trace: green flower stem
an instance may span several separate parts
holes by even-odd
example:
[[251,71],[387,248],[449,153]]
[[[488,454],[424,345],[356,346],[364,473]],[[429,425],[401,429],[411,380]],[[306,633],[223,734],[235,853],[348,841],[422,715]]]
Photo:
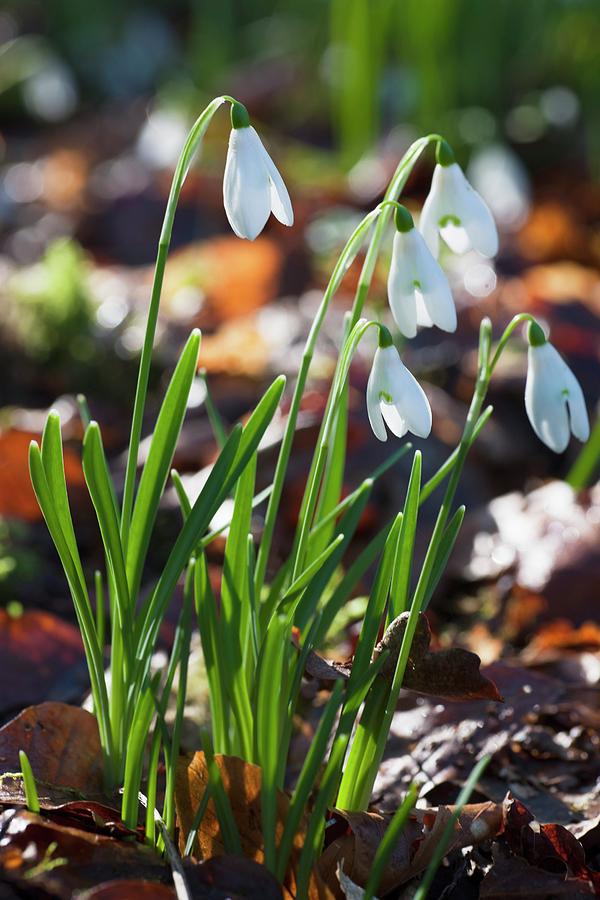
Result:
[[528,322],[537,325],[536,319],[529,313],[520,313],[514,317],[506,328],[498,343],[493,357],[489,365],[489,376],[491,376],[506,345],[516,328],[523,323]]
[[600,418],[598,418],[595,424],[590,437],[579,453],[565,480],[575,490],[581,490],[589,486],[593,483],[593,478],[600,459]]
[[[464,463],[482,417],[481,410],[487,391],[491,374],[490,359],[491,323],[486,317],[481,323],[480,332],[477,379],[473,396],[460,442],[453,460],[452,469],[415,591],[391,686],[380,679],[376,682],[367,699],[357,735],[362,740],[360,745],[352,749],[351,754],[360,761],[342,781],[338,803],[345,808],[357,810],[366,808],[384,749],[391,720],[403,679],[420,614],[424,607],[429,585],[437,563],[439,550],[445,531]],[[360,752],[368,746],[368,752]]]
[[366,254],[358,284],[351,315],[350,329],[352,329],[360,317],[369,292],[378,256],[387,225],[393,208],[389,201],[397,201],[418,159],[429,144],[441,140],[440,136],[436,134],[430,134],[413,142],[400,161],[389,184],[381,204],[382,212],[379,217]]
[[[442,140],[438,134],[431,134],[414,142],[401,159],[387,189],[383,200],[379,205],[380,212],[366,253],[348,323],[345,323],[346,333],[351,332],[360,318],[370,289],[381,245],[392,211],[398,209],[398,199],[419,157],[430,143]],[[317,466],[322,464],[315,451],[312,462],[299,514],[299,526],[302,530],[307,507],[309,486],[313,483]],[[333,397],[333,383],[323,416],[323,424],[328,417]],[[324,425],[322,424],[317,447],[321,442]],[[334,382],[341,362],[338,357]]]
[[[274,478],[274,488],[267,511],[257,561],[255,577],[255,589],[258,597],[263,585],[288,462],[295,431],[296,422],[317,338],[328,308],[331,298],[337,289],[350,262],[348,248],[354,245],[357,232],[362,236],[373,219],[378,219],[364,261],[347,333],[351,331],[360,318],[370,287],[380,247],[392,209],[392,202],[397,200],[420,155],[430,143],[440,141],[441,137],[435,133],[414,141],[402,158],[390,182],[382,203],[362,221],[344,248],[332,275],[307,341],[290,409]],[[317,461],[314,456],[309,478]],[[301,509],[299,522],[303,522],[303,509]]]
[[195,122],[189,133],[178,161],[172,182],[159,241],[151,296],[145,333],[138,374],[126,468],[120,529],[124,555],[126,553],[135,489],[137,463],[150,370],[152,353],[157,323],[165,267],[169,249],[176,210],[182,187],[194,154],[215,112],[226,101],[232,102],[233,98],[220,96],[211,101]]
[[288,463],[294,438],[297,419],[317,339],[331,301],[340,284],[347,269],[353,260],[367,231],[379,214],[379,206],[363,218],[347,242],[336,264],[324,294],[306,342],[300,368],[293,395],[274,475],[272,491],[267,509],[255,570],[255,596],[259,597],[263,585]]
[[348,374],[351,362],[360,342],[370,327],[379,327],[378,322],[359,320],[350,333],[339,357],[339,362],[329,395],[331,402],[327,405],[314,458],[316,462],[310,473],[305,492],[305,500],[300,521],[300,528],[296,545],[292,552],[292,582],[296,579],[303,566],[306,548],[320,489],[321,479],[326,463],[332,431],[336,421],[337,408]]

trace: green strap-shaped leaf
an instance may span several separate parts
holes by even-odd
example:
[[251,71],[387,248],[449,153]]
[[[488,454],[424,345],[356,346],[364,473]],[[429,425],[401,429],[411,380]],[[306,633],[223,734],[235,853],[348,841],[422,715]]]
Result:
[[337,525],[335,531],[344,535],[344,539],[340,542],[315,574],[311,582],[308,586],[296,610],[295,617],[295,624],[303,631],[312,619],[316,607],[320,602],[330,580],[340,563],[355,532],[371,492],[373,482],[367,481],[361,487],[353,503]]
[[205,556],[203,554],[198,557],[195,568],[194,589],[195,606],[208,681],[212,728],[216,752],[226,754],[230,752],[228,736],[228,716],[226,708],[224,691],[230,673],[224,668],[220,649],[222,645],[216,611],[216,602],[210,582]]
[[239,425],[233,429],[202,490],[181,530],[154,591],[141,616],[136,633],[137,658],[140,663],[140,675],[146,671],[160,625],[178,579],[200,539],[205,532],[217,509],[232,489],[244,468],[257,448],[275,412],[285,385],[285,379],[281,377],[274,381],[259,403],[243,429]]
[[348,405],[349,391],[347,381],[342,389],[337,411],[335,424],[326,465],[322,481],[320,497],[313,524],[313,532],[309,538],[305,561],[307,565],[321,554],[326,547],[334,529],[334,525],[332,521],[314,534],[315,526],[321,519],[326,517],[339,503],[342,491],[346,456]]
[[83,444],[83,470],[97,518],[109,568],[114,580],[116,607],[128,657],[131,659],[131,619],[132,613],[119,528],[118,514],[113,486],[109,474],[99,426],[96,422],[91,422],[86,431]]
[[31,479],[36,497],[61,561],[67,579],[82,637],[90,678],[102,746],[107,758],[110,773],[114,775],[113,745],[110,724],[110,717],[103,663],[102,651],[98,643],[94,619],[85,583],[75,562],[72,557],[67,540],[62,529],[58,511],[48,483],[40,449],[36,443],[31,442],[29,454],[29,464]]
[[235,493],[234,510],[226,546],[221,585],[221,640],[220,651],[224,656],[229,675],[227,684],[233,709],[238,724],[244,757],[251,760],[253,752],[253,720],[249,687],[246,677],[246,657],[252,649],[250,592],[248,572],[248,535],[250,531],[252,507],[256,470],[256,451],[239,479]]
[[82,584],[85,584],[85,580],[72,520],[66,484],[60,421],[59,414],[55,411],[51,411],[47,418],[42,436],[41,449],[41,458],[49,490],[52,496],[54,508],[66,543]]
[[402,521],[398,544],[397,556],[394,565],[388,614],[388,624],[407,608],[411,574],[414,545],[418,516],[421,481],[422,456],[420,451],[415,451],[404,507]]
[[188,340],[180,357],[161,406],[140,482],[131,522],[127,550],[127,575],[132,597],[137,596],[150,539],[160,501],[171,467],[174,454],[186,411],[191,387],[196,373],[200,346],[200,331],[194,330]]
[[256,759],[262,770],[261,793],[261,809],[262,827],[265,850],[265,866],[275,873],[276,861],[276,836],[277,778],[281,751],[280,742],[281,719],[280,715],[279,690],[282,683],[284,653],[289,641],[289,627],[286,616],[274,615],[270,621],[259,664],[256,705]]
[[428,585],[423,599],[422,610],[426,609],[435,590],[443,574],[457,538],[464,518],[466,507],[462,506],[457,509],[445,530],[439,544],[436,557]]

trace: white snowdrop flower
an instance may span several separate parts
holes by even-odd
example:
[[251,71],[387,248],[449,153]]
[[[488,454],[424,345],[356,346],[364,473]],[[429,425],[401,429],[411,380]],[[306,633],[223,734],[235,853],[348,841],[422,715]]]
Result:
[[379,346],[375,354],[367,388],[367,410],[370,423],[376,437],[383,442],[387,440],[386,425],[395,436],[402,437],[409,430],[417,436],[425,438],[429,435],[432,423],[431,409],[425,393],[415,378],[403,364],[392,342],[389,331],[380,325]]
[[539,439],[556,453],[562,453],[568,445],[571,433],[580,441],[585,442],[589,436],[589,421],[582,389],[574,374],[557,351],[547,340],[539,325],[531,323],[528,330],[528,366],[525,393],[525,407],[531,425]]
[[263,229],[271,212],[283,225],[292,226],[294,219],[293,210],[288,192],[282,178],[254,128],[250,125],[247,110],[240,103],[233,103],[231,110],[232,128],[230,136],[224,176],[223,192],[225,209],[230,225],[238,237],[254,240]]
[[408,338],[415,337],[418,326],[429,327],[434,325],[448,332],[455,331],[457,323],[456,310],[448,281],[442,269],[432,255],[420,233],[416,230],[411,215],[403,206],[397,208],[395,216],[396,232],[394,236],[392,257],[388,280],[388,299],[394,319],[400,331]]
[[437,258],[439,251],[439,234],[454,253],[463,253],[472,248],[487,257],[494,256],[498,250],[498,236],[495,221],[485,201],[470,185],[460,167],[455,161],[453,152],[446,142],[439,142],[436,153],[437,163],[434,171],[431,188],[422,210],[419,228],[433,256]]

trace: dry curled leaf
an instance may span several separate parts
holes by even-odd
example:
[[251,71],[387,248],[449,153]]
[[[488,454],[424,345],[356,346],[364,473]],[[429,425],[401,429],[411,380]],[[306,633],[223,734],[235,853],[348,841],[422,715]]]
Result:
[[171,877],[170,869],[150,848],[140,843],[85,832],[78,829],[59,825],[43,817],[24,810],[16,812],[9,810],[2,815],[2,845],[0,849],[0,877],[18,887],[61,898],[71,898],[75,892],[92,884],[124,878],[169,882]]
[[509,794],[504,803],[504,815],[505,821],[504,832],[505,840],[510,850],[516,855],[528,861],[531,865],[553,873],[559,872],[565,877],[572,877],[581,881],[587,886],[591,886],[596,892],[600,892],[600,872],[594,871],[587,866],[585,850],[579,840],[566,828],[559,824],[538,822],[522,802]]
[[[452,648],[433,652],[429,649],[431,633],[426,616],[420,613],[403,681],[403,688],[453,701],[473,699],[488,699],[502,702],[502,698],[493,682],[480,673],[480,656],[461,648]],[[392,622],[375,649],[375,656],[388,649],[389,655],[382,668],[382,676],[392,677],[410,613],[404,612]]]
[[[403,680],[403,688],[451,701],[486,699],[502,702],[503,698],[499,693],[495,684],[480,672],[480,658],[475,653],[461,648],[454,648],[438,651],[430,651],[431,632],[425,615],[420,613]],[[374,659],[386,650],[389,654],[382,667],[380,676],[392,679],[409,616],[405,611],[392,622],[375,648]],[[323,682],[350,678],[351,662],[337,662],[326,660],[312,651],[307,658],[305,672]]]
[[20,772],[19,750],[26,751],[41,795],[46,784],[81,791],[86,797],[103,795],[103,763],[97,725],[95,717],[83,709],[62,703],[49,702],[29,707],[0,729],[0,774]]
[[[353,812],[334,810],[332,821],[327,830],[327,838],[330,842],[319,861],[319,868],[327,884],[335,890],[338,864],[343,860],[343,870],[352,881],[361,886],[366,884],[376,851],[391,820],[391,816],[383,816],[374,812]],[[438,845],[441,835],[454,812],[454,807],[441,806],[435,809],[414,810],[398,839],[383,875],[379,890],[382,895],[412,878],[426,868]],[[488,803],[465,805],[455,827],[449,850],[470,846],[494,837],[502,830],[503,816],[501,804]]]
[[[264,843],[261,828],[261,809],[260,805],[261,771],[259,767],[233,756],[216,755],[215,760],[220,770],[224,788],[229,800],[239,833],[244,857],[261,864],[264,860]],[[177,768],[176,791],[176,804],[180,836],[180,848],[183,850],[197,810],[208,784],[208,774],[204,754],[198,751],[191,759],[181,758]],[[205,859],[223,855],[225,851],[215,806],[211,798],[197,833],[199,857]],[[304,823],[302,823],[293,843],[292,862],[285,875],[284,884],[288,898],[297,896],[294,869],[304,838]],[[276,840],[281,839],[289,807],[289,799],[283,792],[277,792],[277,811]],[[314,876],[310,885],[309,900],[327,900],[331,896],[324,886],[319,884],[318,876]]]

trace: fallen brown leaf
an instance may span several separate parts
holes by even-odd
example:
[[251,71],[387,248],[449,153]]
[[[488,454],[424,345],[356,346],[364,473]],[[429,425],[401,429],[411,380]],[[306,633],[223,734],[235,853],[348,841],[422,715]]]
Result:
[[498,847],[493,847],[493,864],[481,883],[479,896],[484,900],[538,900],[555,900],[555,898],[570,898],[570,900],[584,900],[594,895],[593,889],[574,878],[566,878],[562,875],[552,874],[529,864],[519,857],[507,856],[505,851]]
[[[426,615],[420,614],[403,680],[402,688],[452,701],[486,699],[502,702],[503,699],[494,683],[480,672],[480,657],[470,651],[460,648],[453,648],[433,652],[429,650],[431,634]],[[386,650],[389,654],[382,667],[380,677],[391,679],[394,673],[409,615],[406,611],[392,622],[375,648],[374,659]],[[352,661],[344,662],[328,661],[312,651],[307,658],[306,667],[307,674],[324,682],[350,678]]]
[[530,864],[551,872],[574,877],[593,887],[596,892],[600,892],[600,873],[587,868],[584,847],[569,830],[561,825],[552,823],[544,824],[537,822],[524,804],[509,794],[504,803],[504,837],[508,846],[513,853],[527,860]]
[[70,900],[74,892],[98,883],[124,878],[169,882],[171,877],[170,869],[151,849],[143,844],[85,832],[78,829],[58,825],[30,812],[7,810],[1,817],[3,839],[0,849],[0,877],[21,888]]
[[[216,755],[215,759],[220,770],[224,788],[229,800],[239,832],[244,856],[258,863],[264,862],[264,843],[261,828],[261,810],[260,803],[261,769],[237,757]],[[176,804],[179,828],[180,847],[183,851],[195,814],[208,784],[208,773],[203,752],[196,752],[192,759],[180,758],[177,770],[176,787]],[[223,855],[225,851],[215,806],[211,798],[197,834],[200,859],[208,859]],[[288,897],[296,897],[294,866],[303,845],[303,823],[293,842],[292,861],[285,875],[284,884]],[[276,839],[280,841],[289,806],[289,798],[281,792],[277,794],[277,814]],[[332,896],[315,874],[310,885],[309,900],[327,900]]]
[[57,702],[46,702],[26,709],[0,729],[0,774],[20,772],[19,750],[26,751],[41,795],[46,785],[70,788],[80,792],[87,797],[103,794],[103,763],[96,719],[88,712],[80,708]]
[[[420,613],[403,681],[403,687],[420,693],[432,695],[447,700],[488,699],[502,702],[502,698],[493,682],[480,673],[480,658],[475,654],[461,648],[453,648],[433,652],[429,650],[431,631],[426,616]],[[382,676],[392,678],[410,613],[404,612],[392,622],[375,649],[375,656],[388,649],[390,655],[382,667]]]
[[[392,817],[372,812],[352,812],[333,810],[333,821],[327,829],[328,840],[334,835],[319,861],[319,869],[325,882],[335,891],[338,863],[342,862],[344,872],[358,885],[365,885],[370,872],[374,856]],[[441,836],[454,811],[454,807],[440,807],[436,809],[415,810],[397,842],[383,876],[379,891],[383,895],[425,870],[437,847]],[[466,805],[455,827],[448,851],[477,844],[496,836],[502,828],[503,818],[502,805],[490,803]]]

